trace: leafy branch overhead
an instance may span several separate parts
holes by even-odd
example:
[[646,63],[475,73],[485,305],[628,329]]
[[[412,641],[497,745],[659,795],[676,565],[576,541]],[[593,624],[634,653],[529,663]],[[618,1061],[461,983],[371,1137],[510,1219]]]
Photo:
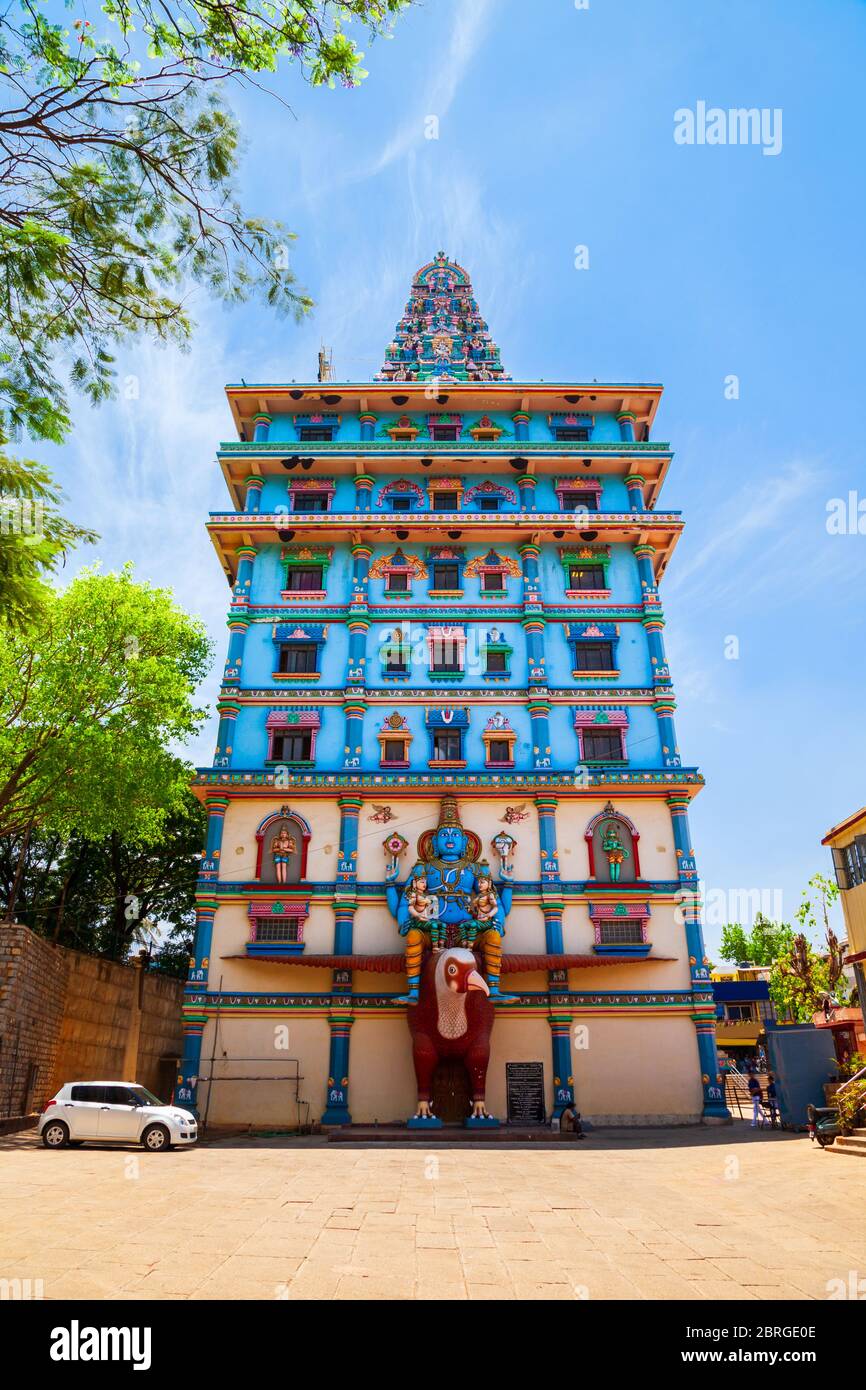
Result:
[[68,29],[50,20],[44,0],[13,0],[0,16],[0,254],[4,271],[0,285],[0,421],[13,436],[22,431],[59,442],[69,427],[68,400],[56,363],[62,358],[68,379],[97,402],[111,393],[115,345],[137,332],[182,345],[193,328],[183,296],[185,284],[198,282],[229,302],[258,294],[277,311],[302,315],[312,302],[297,286],[287,255],[291,232],[244,209],[235,188],[240,148],[239,126],[222,99],[227,80],[256,84],[284,59],[300,66],[311,83],[353,85],[365,75],[357,45],[346,29],[355,21],[373,36],[384,33],[409,0],[171,0],[107,0],[95,22],[77,17]]

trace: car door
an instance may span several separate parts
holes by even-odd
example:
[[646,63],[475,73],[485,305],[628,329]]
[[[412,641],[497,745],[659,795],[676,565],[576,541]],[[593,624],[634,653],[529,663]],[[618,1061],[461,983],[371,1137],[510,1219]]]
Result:
[[98,1137],[104,1139],[125,1140],[134,1141],[138,1139],[141,1118],[139,1107],[135,1102],[136,1098],[128,1088],[120,1086],[107,1086],[105,1090],[105,1098],[98,1111],[99,1117]]
[[69,1125],[70,1138],[77,1139],[97,1138],[99,1124],[99,1117],[104,1096],[105,1088],[93,1085],[73,1085],[69,1097],[58,1106],[59,1117]]

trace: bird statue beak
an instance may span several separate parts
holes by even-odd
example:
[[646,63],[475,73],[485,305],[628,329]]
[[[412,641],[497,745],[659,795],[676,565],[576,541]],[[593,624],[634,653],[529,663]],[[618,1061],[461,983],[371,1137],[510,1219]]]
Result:
[[467,992],[474,990],[481,991],[489,996],[489,989],[487,983],[478,971],[473,970],[468,974],[466,987]]

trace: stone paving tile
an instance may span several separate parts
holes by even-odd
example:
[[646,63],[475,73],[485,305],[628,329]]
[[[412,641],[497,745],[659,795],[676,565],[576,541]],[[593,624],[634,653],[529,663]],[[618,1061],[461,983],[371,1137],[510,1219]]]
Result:
[[759,1135],[738,1124],[728,1130],[595,1132],[580,1146],[526,1150],[461,1145],[429,1152],[408,1145],[388,1149],[280,1139],[222,1141],[155,1161],[137,1151],[92,1148],[49,1155],[30,1134],[0,1137],[0,1278],[42,1278],[47,1299],[264,1299],[572,1300],[685,1298],[762,1300],[827,1298],[831,1280],[866,1276],[865,1168],[828,1160],[799,1135]]

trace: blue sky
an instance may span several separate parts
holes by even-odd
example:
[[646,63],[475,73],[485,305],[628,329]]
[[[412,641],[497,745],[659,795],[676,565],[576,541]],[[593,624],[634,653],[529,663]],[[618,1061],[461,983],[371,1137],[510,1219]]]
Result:
[[[562,0],[424,0],[397,25],[393,39],[367,45],[368,80],[357,90],[313,91],[286,67],[271,83],[294,113],[259,92],[232,95],[247,140],[241,188],[250,211],[282,219],[296,234],[292,265],[318,307],[301,327],[252,305],[228,311],[196,292],[189,300],[199,328],[187,355],[142,344],[119,356],[121,396],[97,411],[77,402],[74,434],[63,448],[39,448],[67,490],[70,512],[102,533],[95,553],[108,568],[132,558],[139,576],[172,586],[181,604],[205,617],[223,656],[228,593],[203,528],[206,511],[226,503],[213,452],[233,431],[221,387],[228,380],[311,380],[320,341],[332,346],[338,380],[363,380],[377,370],[417,266],[441,248],[466,265],[508,371],[519,379],[661,381],[666,389],[655,432],[677,451],[663,503],[684,510],[687,526],[662,588],[683,761],[701,766],[708,782],[691,815],[699,867],[709,889],[778,891],[789,916],[810,873],[830,868],[820,835],[866,800],[862,733],[866,535],[828,535],[827,500],[866,490],[863,461],[864,184],[862,74],[866,43],[866,8],[861,0],[734,0],[711,6],[690,0],[590,0],[588,10]],[[770,158],[757,146],[681,146],[674,142],[674,111],[701,101],[722,108],[752,106],[782,110],[782,151]],[[212,723],[191,756],[211,761]],[[589,269],[574,269],[577,245],[589,247]],[[739,400],[725,399],[727,375],[739,377]],[[425,139],[425,117],[438,116],[439,139]],[[739,659],[725,659],[725,642],[738,638]]]

